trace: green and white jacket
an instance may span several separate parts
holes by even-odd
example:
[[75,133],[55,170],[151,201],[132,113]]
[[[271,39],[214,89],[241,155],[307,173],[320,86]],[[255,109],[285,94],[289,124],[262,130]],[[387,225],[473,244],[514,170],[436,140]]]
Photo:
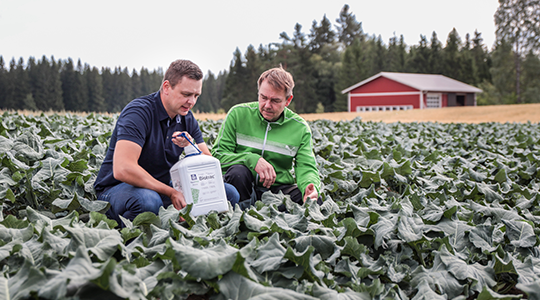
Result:
[[[274,185],[294,184],[296,175],[296,183],[303,195],[308,184],[313,183],[319,193],[321,184],[316,161],[313,151],[311,129],[305,120],[287,107],[277,121],[271,122],[264,119],[259,111],[258,102],[250,102],[236,105],[230,109],[220,129],[211,151],[213,156],[219,159],[224,172],[231,166],[237,164],[245,165],[252,171],[254,178],[258,178],[254,169],[261,156],[274,167],[277,176]],[[257,179],[255,183],[260,184]]]

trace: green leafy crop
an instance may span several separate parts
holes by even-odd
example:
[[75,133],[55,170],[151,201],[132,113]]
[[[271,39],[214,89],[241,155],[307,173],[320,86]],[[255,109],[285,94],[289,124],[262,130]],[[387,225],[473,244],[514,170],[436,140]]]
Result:
[[[62,115],[30,117],[5,112],[0,123],[0,263],[0,299],[76,299],[101,297],[105,299],[186,299],[191,295],[202,295],[210,299],[476,299],[538,299],[540,287],[540,252],[538,236],[540,229],[540,126],[536,124],[486,123],[480,124],[401,123],[385,124],[356,120],[337,122],[323,120],[310,122],[321,178],[324,203],[320,206],[310,200],[301,206],[292,202],[288,196],[267,193],[252,207],[244,211],[232,207],[225,213],[194,217],[189,215],[190,205],[179,212],[172,207],[162,208],[158,216],[151,213],[140,214],[133,222],[126,220],[123,230],[114,229],[117,224],[103,215],[108,205],[96,200],[92,184],[104,156],[115,118],[96,115],[85,117]],[[211,146],[222,121],[200,121],[206,143]],[[276,208],[284,203],[288,212],[281,212]],[[83,221],[81,214],[90,215]]]

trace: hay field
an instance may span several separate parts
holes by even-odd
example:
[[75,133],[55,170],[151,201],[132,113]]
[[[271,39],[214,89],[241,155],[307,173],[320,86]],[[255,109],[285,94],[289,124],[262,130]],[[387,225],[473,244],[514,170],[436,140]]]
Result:
[[[406,111],[391,111],[371,112],[349,113],[344,112],[334,113],[312,114],[301,114],[307,121],[322,119],[326,119],[334,121],[347,120],[351,120],[357,117],[361,117],[363,121],[380,121],[388,123],[399,122],[428,122],[451,123],[473,123],[496,122],[504,123],[509,122],[525,123],[529,121],[532,123],[540,123],[540,103],[534,104],[506,105],[466,107],[451,107],[435,109],[426,109],[422,110],[418,109]],[[225,114],[217,114],[195,113],[196,118],[200,120],[217,120],[225,118]]]
[[[391,123],[396,122],[428,122],[451,123],[473,123],[496,122],[504,123],[509,122],[524,123],[528,122],[535,123],[540,123],[540,103],[533,104],[507,105],[480,106],[472,107],[451,107],[436,109],[426,109],[422,110],[418,109],[406,111],[392,111],[370,112],[350,113],[344,112],[313,114],[300,114],[303,118],[309,121],[321,119],[326,119],[334,121],[351,120],[357,117],[361,117],[363,121],[370,121]],[[224,119],[226,114],[193,113],[198,120],[217,120]],[[57,112],[49,111],[44,113],[48,115],[69,113],[79,115],[88,115],[88,113],[80,112]],[[29,111],[18,111],[18,113],[25,115],[38,115],[43,112]],[[118,114],[102,113],[111,116]],[[0,110],[0,115],[4,113],[4,110]]]

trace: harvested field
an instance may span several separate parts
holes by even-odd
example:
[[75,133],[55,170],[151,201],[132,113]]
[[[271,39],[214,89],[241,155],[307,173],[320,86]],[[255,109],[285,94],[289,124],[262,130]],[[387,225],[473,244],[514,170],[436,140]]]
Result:
[[[422,110],[418,109],[406,111],[392,111],[349,113],[344,112],[334,113],[312,114],[304,114],[300,115],[308,121],[322,119],[326,119],[334,121],[347,120],[351,120],[357,117],[361,117],[363,121],[380,121],[388,123],[399,122],[429,122],[452,123],[473,123],[496,122],[502,123],[511,122],[524,123],[529,121],[532,123],[540,123],[540,104],[521,104],[519,105],[507,105],[464,107],[451,107],[436,109],[428,109]],[[225,119],[225,114],[215,114],[195,113],[197,119],[204,120],[208,119],[213,120]]]

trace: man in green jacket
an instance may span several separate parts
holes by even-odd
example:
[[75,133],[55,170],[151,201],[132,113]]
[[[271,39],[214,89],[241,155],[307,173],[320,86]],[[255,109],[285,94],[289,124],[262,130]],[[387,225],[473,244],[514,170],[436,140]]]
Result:
[[255,192],[256,198],[260,199],[262,193],[269,190],[275,193],[281,191],[297,203],[302,204],[308,197],[321,203],[319,196],[320,187],[321,183],[312,145],[312,136],[310,128],[306,121],[287,107],[292,102],[294,82],[292,75],[281,67],[265,71],[258,80],[258,102],[254,102],[239,104],[230,109],[220,129],[212,149],[212,155],[220,160],[224,173],[224,181],[235,186],[240,195],[240,202],[253,198],[251,193]]

